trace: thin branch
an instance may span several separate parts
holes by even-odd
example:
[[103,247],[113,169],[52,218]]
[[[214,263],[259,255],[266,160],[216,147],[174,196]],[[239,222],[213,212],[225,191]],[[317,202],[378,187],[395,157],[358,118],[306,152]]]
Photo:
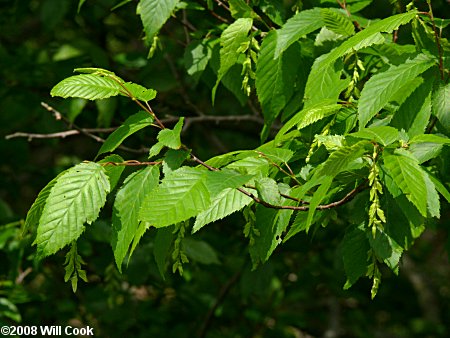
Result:
[[[46,134],[32,133],[18,132],[4,136],[8,140],[14,138],[26,138],[30,141],[33,139],[41,139],[60,138],[64,138],[70,136],[78,135],[82,134],[80,131],[72,129],[73,130],[62,131],[64,132],[58,132]],[[116,127],[112,127],[110,128],[82,128],[85,132],[92,133],[110,133],[116,130]]]
[[103,166],[149,166],[158,165],[162,164],[162,161],[151,161],[153,162],[145,161],[143,162],[135,160],[127,160],[129,161],[117,162],[107,162],[99,163]]
[[[351,14],[347,6],[346,1],[347,0],[339,1],[341,0],[336,0],[339,5],[346,13],[349,18],[351,17]],[[358,30],[362,30],[361,26],[359,24],[355,19],[353,22],[353,23]]]
[[432,25],[434,33],[439,56],[439,68],[442,82],[444,80],[445,76],[444,71],[443,60],[442,49],[439,37],[435,23],[432,9],[431,2],[430,0],[426,0],[429,8],[429,12],[427,14],[430,18]]

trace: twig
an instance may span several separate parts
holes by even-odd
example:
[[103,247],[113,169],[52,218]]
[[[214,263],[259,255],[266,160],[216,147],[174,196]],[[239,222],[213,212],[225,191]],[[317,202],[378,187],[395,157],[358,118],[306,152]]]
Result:
[[215,301],[208,311],[199,333],[198,338],[204,338],[211,323],[215,312],[230,291],[233,285],[235,285],[239,278],[242,273],[242,269],[234,274],[222,287],[219,292],[218,296],[217,296]]
[[[71,129],[73,130],[62,131],[64,132],[58,132],[46,134],[32,133],[18,132],[11,134],[5,136],[5,139],[20,138],[26,138],[30,141],[33,139],[37,139],[60,138],[64,138],[70,136],[78,135],[82,134],[80,131]],[[115,126],[110,128],[82,128],[85,132],[92,133],[111,133],[117,129]]]
[[[341,8],[345,10],[348,17],[350,18],[351,16],[351,14],[347,7],[346,0],[340,1],[341,0],[336,0],[338,4],[339,4]],[[355,19],[353,22],[353,23],[359,31],[360,29],[361,31],[361,26],[359,24]]]
[[444,71],[443,60],[442,50],[434,19],[434,17],[430,0],[426,0],[429,8],[429,12],[427,13],[430,18],[432,25],[435,37],[437,47],[439,56],[439,67],[441,78],[443,82],[445,77]]

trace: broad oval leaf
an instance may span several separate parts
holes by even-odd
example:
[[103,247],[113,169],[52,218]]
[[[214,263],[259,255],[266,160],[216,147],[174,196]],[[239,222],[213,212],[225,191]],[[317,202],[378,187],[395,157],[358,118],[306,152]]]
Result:
[[179,1],[177,0],[141,0],[139,3],[139,9],[141,18],[144,28],[146,35],[147,40],[150,41],[154,37],[169,18],[175,9]]
[[205,183],[207,171],[200,169],[185,167],[172,172],[164,178],[160,186],[147,195],[142,204],[139,216],[139,219],[145,221],[158,228],[168,226],[188,219],[198,214],[209,206],[210,200],[210,195]]
[[97,217],[106,200],[106,196],[110,189],[110,185],[104,169],[102,166],[96,163],[89,162],[79,164],[65,172],[59,177],[51,190],[44,208],[40,219],[35,242],[37,244],[38,256],[44,257],[55,253],[62,248],[78,238],[84,230],[84,223],[92,223]]
[[82,74],[78,75],[72,76],[63,80],[53,87],[50,94],[53,96],[59,96],[64,98],[73,97],[82,98],[90,100],[102,99],[118,95],[121,89],[120,84],[108,77],[91,74]]
[[145,197],[149,193],[158,185],[159,179],[159,169],[155,166],[151,166],[136,172],[127,177],[123,185],[118,192],[114,203],[112,247],[118,269],[121,271],[122,263],[127,253],[139,224],[138,216],[140,208]]
[[348,136],[364,139],[372,140],[381,144],[385,146],[389,145],[396,141],[398,141],[400,136],[399,131],[395,128],[387,126],[374,126],[376,127],[365,128],[357,132],[349,134]]

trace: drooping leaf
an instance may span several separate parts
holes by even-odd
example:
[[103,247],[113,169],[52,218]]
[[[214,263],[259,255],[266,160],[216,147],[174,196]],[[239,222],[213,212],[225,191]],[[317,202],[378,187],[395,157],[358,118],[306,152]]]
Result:
[[154,249],[153,251],[155,260],[157,264],[158,269],[163,279],[165,279],[166,260],[170,252],[170,249],[172,245],[174,237],[173,230],[174,232],[174,226],[170,226],[165,228],[159,229],[156,234],[154,245]]
[[325,176],[322,180],[321,184],[314,193],[309,205],[308,215],[306,221],[305,229],[308,231],[312,223],[315,212],[317,208],[324,199],[325,198],[333,180],[333,176]]
[[239,57],[242,53],[240,50],[241,45],[249,40],[248,34],[254,21],[250,18],[240,18],[228,26],[222,33],[220,39],[220,43],[221,47],[220,52],[220,67],[218,71],[218,76],[216,84],[213,90],[213,101],[215,96],[215,91],[219,83],[225,75],[237,62]]
[[158,185],[159,179],[159,169],[155,166],[151,166],[136,172],[127,177],[124,183],[118,192],[114,204],[113,211],[113,227],[112,246],[117,267],[121,272],[122,263],[127,253],[139,224],[138,216],[140,208],[145,197]]
[[341,76],[343,68],[343,63],[339,60],[333,63],[327,63],[326,58],[328,54],[317,57],[314,62],[307,80],[304,94],[305,108],[312,107],[325,100],[329,100],[332,103],[336,103],[341,92],[348,86],[350,79],[345,80],[341,79]]
[[165,175],[166,175],[175,170],[179,168],[180,168],[184,161],[188,158],[189,154],[189,152],[183,149],[169,149],[166,153],[164,157],[163,166],[163,171]]
[[441,84],[434,92],[432,101],[433,109],[433,114],[437,117],[440,122],[445,128],[450,129],[450,84],[445,85]]
[[98,127],[110,127],[111,125],[112,120],[116,111],[117,105],[117,97],[111,97],[109,98],[100,100],[96,100],[95,103],[98,112],[97,119],[97,123]]
[[341,13],[337,11],[327,8],[323,8],[321,11],[321,15],[326,27],[330,30],[338,34],[345,36],[350,36],[355,34],[355,29],[352,23],[348,17]]
[[431,97],[432,81],[428,80],[418,86],[406,99],[401,105],[398,111],[394,115],[393,119],[391,120],[390,125],[399,129],[404,129],[410,137],[424,133],[429,121],[431,113]]
[[57,96],[65,98],[74,97],[86,99],[90,100],[103,99],[113,96],[117,96],[121,90],[121,88],[119,84],[111,78],[92,74],[83,74],[69,77],[63,80],[53,87],[50,94],[53,96]]
[[247,3],[243,0],[229,0],[229,4],[230,12],[233,18],[237,19],[242,18],[255,18],[253,19],[260,18]]
[[279,205],[281,201],[281,197],[280,192],[278,188],[277,182],[273,179],[268,177],[264,177],[255,181],[256,188],[258,192],[259,197],[264,201],[271,204],[275,205]]
[[208,243],[204,241],[198,240],[188,237],[183,239],[183,249],[185,253],[189,258],[202,264],[208,265],[213,264],[220,264],[218,256],[216,252]]
[[376,255],[378,259],[385,262],[388,267],[395,273],[398,274],[399,267],[399,263],[401,256],[403,252],[403,248],[393,239],[384,232],[377,230],[375,237],[370,234],[367,234],[368,239],[371,247]]
[[414,59],[408,60],[405,63],[398,66],[392,66],[386,71],[375,75],[370,78],[365,85],[361,93],[361,97],[359,101],[358,113],[359,115],[360,129],[364,128],[367,123],[389,102],[394,94],[405,84],[413,80],[419,75],[435,64],[435,60],[424,54],[419,54]]
[[79,237],[84,230],[84,223],[92,223],[97,217],[106,200],[106,196],[110,189],[110,185],[108,179],[102,166],[96,163],[88,162],[90,163],[82,163],[71,168],[59,177],[51,190],[41,216],[37,232],[36,242],[39,257],[44,257],[53,254]]
[[366,274],[368,267],[368,258],[367,254],[370,248],[365,231],[359,227],[346,233],[342,242],[342,253],[345,271],[347,278],[344,289],[347,289],[353,285],[358,279]]
[[327,102],[323,102],[304,109],[295,115],[288,121],[283,126],[278,133],[276,137],[277,139],[284,135],[291,129],[296,125],[299,130],[305,127],[326,117],[331,115],[340,109],[342,107],[338,104],[330,104]]
[[415,158],[403,151],[398,151],[393,154],[387,154],[383,156],[386,170],[388,174],[407,197],[416,207],[425,218],[427,214],[427,197],[428,199],[426,183],[423,175],[423,171]]
[[119,147],[126,138],[138,131],[152,124],[154,119],[145,111],[141,111],[128,117],[125,121],[119,128],[109,135],[105,142],[100,149],[97,156],[104,153],[113,151]]
[[281,57],[274,59],[274,55],[277,35],[275,31],[271,31],[264,39],[261,48],[257,63],[256,76],[256,89],[262,108],[265,119],[269,124],[275,119],[286,105],[293,94],[298,63],[299,45],[292,45],[289,49],[285,51]]
[[179,1],[177,0],[140,0],[139,5],[139,12],[143,25],[146,35],[147,41],[151,41],[165,23],[170,17],[175,9]]
[[111,191],[115,188],[118,182],[125,167],[120,165],[115,165],[112,163],[120,163],[124,161],[122,157],[118,155],[114,154],[112,154],[97,162],[97,163],[101,164],[105,164],[104,166],[106,175],[107,175],[110,183],[110,187]]
[[450,202],[450,193],[442,182],[432,175],[430,174],[428,174],[428,176],[435,186],[436,190],[446,199],[449,204]]
[[377,126],[373,127],[367,128],[362,129],[357,132],[349,134],[349,136],[370,140],[372,140],[381,144],[384,146],[387,146],[399,140],[400,135],[398,130],[392,127],[386,126]]
[[423,177],[426,185],[427,193],[427,208],[430,216],[433,217],[440,218],[440,205],[439,196],[436,189],[435,185],[431,179],[427,172],[423,171]]
[[163,179],[160,186],[147,195],[142,204],[139,219],[147,222],[158,228],[174,224],[188,219],[197,215],[208,207],[210,203],[210,195],[205,183],[206,179],[206,171],[198,169],[186,167],[181,168],[172,172]]
[[277,58],[292,44],[303,36],[304,36],[318,29],[324,25],[321,14],[321,10],[318,8],[313,8],[315,9],[305,10],[300,12],[291,18],[285,23],[281,29],[277,31],[277,40],[275,52],[274,57]]
[[205,70],[212,55],[212,46],[213,42],[206,39],[202,41],[194,41],[189,44],[185,50],[184,58],[186,69],[188,74],[192,76],[200,74]]

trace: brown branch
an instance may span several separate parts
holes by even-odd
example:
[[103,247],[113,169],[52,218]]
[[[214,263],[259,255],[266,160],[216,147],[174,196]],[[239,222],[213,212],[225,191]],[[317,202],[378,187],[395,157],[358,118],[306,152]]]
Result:
[[442,48],[440,42],[439,36],[437,32],[437,29],[435,24],[434,17],[430,0],[426,0],[429,8],[429,12],[427,14],[430,18],[432,25],[435,37],[435,39],[438,51],[439,59],[439,67],[441,78],[443,82],[445,77],[444,70],[443,61]]
[[[73,136],[82,134],[80,131],[72,129],[73,130],[62,131],[64,132],[58,132],[46,134],[32,133],[18,132],[4,136],[8,140],[14,138],[26,138],[30,141],[33,139],[39,139],[60,138],[64,138],[69,136]],[[116,126],[111,128],[82,128],[85,132],[92,133],[110,133],[116,130]]]
[[[346,13],[349,18],[351,17],[351,14],[347,6],[346,1],[347,0],[339,1],[341,0],[336,0],[340,7],[345,10]],[[358,30],[362,30],[361,26],[359,24],[355,19],[353,22],[353,23]]]
[[107,165],[114,166],[149,166],[158,165],[162,164],[162,161],[151,161],[153,162],[145,161],[143,162],[135,160],[127,160],[129,161],[117,162],[107,162],[99,163],[103,166],[109,166]]

